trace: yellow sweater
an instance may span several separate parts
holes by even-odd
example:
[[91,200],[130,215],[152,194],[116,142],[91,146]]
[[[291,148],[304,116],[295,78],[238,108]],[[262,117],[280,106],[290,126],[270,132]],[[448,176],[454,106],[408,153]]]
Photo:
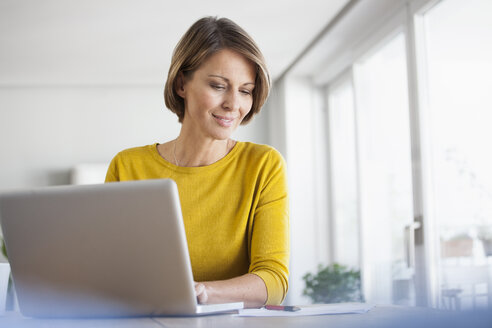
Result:
[[285,297],[288,287],[289,245],[289,218],[285,162],[279,153],[272,147],[250,143],[237,142],[229,154],[215,163],[202,167],[179,167],[163,159],[157,151],[157,144],[124,150],[116,155],[110,165],[105,182],[147,179],[170,178],[177,182],[193,273],[195,281],[207,281],[227,279],[249,273],[259,276],[266,284],[268,295],[267,304],[280,304]]

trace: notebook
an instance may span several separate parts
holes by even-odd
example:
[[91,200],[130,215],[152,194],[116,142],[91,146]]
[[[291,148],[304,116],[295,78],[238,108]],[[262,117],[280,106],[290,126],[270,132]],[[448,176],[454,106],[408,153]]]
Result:
[[235,310],[243,307],[243,303],[199,305],[196,300],[193,277],[176,183],[169,179],[158,179],[93,185],[48,187],[0,194],[0,218],[21,312],[26,316],[39,317],[99,317],[193,315]]

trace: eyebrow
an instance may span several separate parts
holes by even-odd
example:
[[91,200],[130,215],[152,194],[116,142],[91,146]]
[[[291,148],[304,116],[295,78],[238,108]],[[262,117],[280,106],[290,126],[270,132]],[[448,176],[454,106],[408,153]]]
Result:
[[[219,75],[210,74],[210,75],[207,76],[210,77],[214,77],[222,79],[226,81],[227,82],[231,81],[227,78]],[[248,83],[244,83],[243,85],[247,85],[251,84],[252,85],[256,85],[252,82],[246,82]]]

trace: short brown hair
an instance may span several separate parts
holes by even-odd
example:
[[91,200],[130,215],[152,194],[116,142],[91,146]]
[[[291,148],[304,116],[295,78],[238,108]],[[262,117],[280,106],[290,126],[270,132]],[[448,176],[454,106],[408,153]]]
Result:
[[223,49],[229,49],[237,52],[251,61],[256,67],[256,71],[255,86],[253,90],[253,101],[251,109],[240,124],[246,124],[254,115],[260,111],[268,96],[271,85],[270,77],[265,62],[263,55],[254,41],[242,28],[232,21],[226,18],[209,17],[205,17],[200,19],[191,26],[178,43],[174,50],[166,84],[164,90],[165,105],[178,116],[180,122],[182,122],[185,114],[184,99],[179,96],[176,91],[177,78],[181,72],[185,77],[190,77],[209,56]]

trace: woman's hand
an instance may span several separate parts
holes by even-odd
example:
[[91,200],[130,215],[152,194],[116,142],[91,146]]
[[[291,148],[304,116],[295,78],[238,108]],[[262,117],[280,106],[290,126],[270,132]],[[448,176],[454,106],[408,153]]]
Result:
[[207,303],[208,299],[208,296],[206,288],[204,284],[202,283],[195,282],[195,286],[194,284],[195,289],[195,293],[199,304],[203,304]]
[[260,307],[264,305],[267,299],[267,290],[265,284],[261,278],[253,274],[247,274],[226,280],[217,281],[195,282],[194,286],[198,304],[210,304],[236,302],[244,302],[244,306],[247,308]]

